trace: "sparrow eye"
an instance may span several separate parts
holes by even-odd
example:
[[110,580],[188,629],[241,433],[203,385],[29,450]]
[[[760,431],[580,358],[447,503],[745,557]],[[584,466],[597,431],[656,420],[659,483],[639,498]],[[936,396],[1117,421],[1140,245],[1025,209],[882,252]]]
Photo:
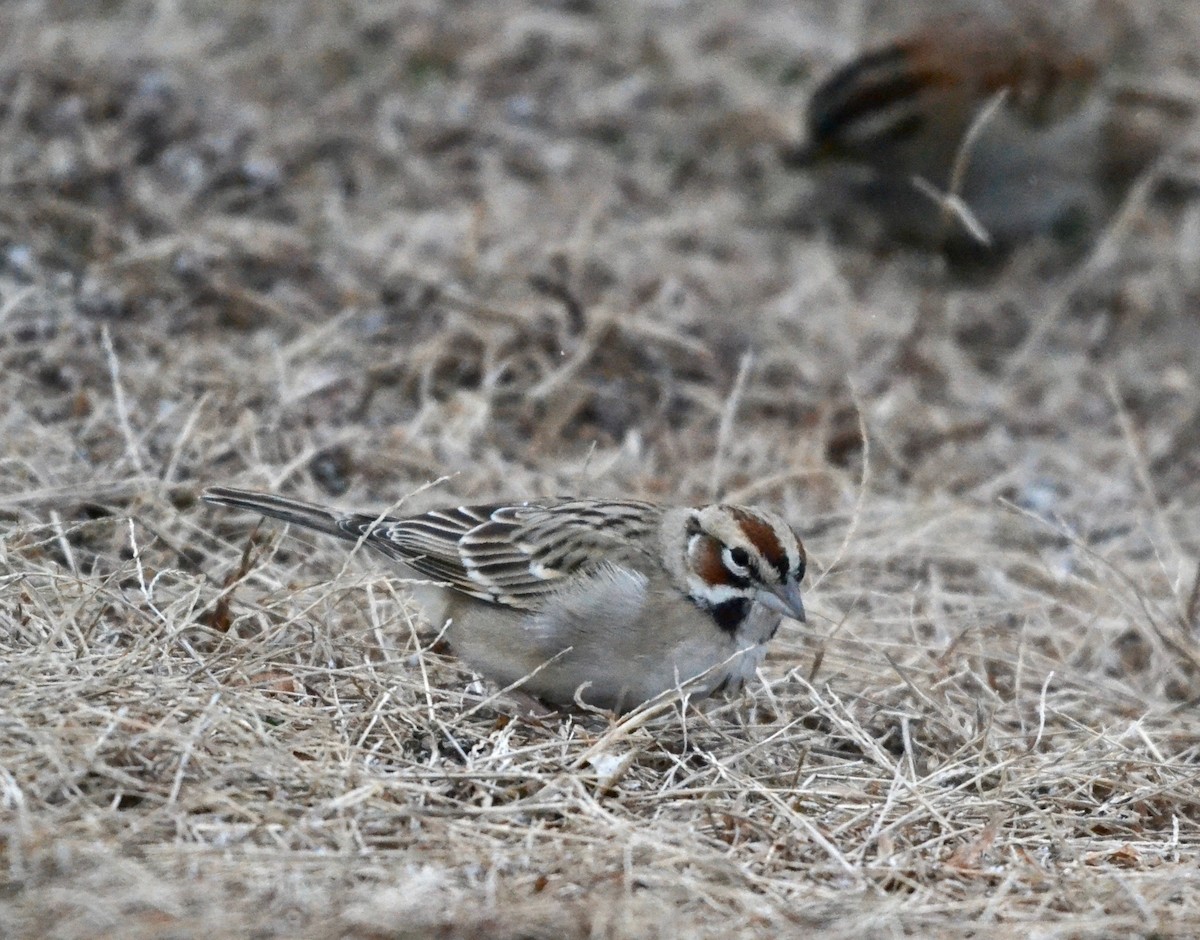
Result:
[[725,556],[726,566],[733,574],[744,575],[749,573],[749,567],[750,559],[749,554],[744,548],[738,547],[726,549]]

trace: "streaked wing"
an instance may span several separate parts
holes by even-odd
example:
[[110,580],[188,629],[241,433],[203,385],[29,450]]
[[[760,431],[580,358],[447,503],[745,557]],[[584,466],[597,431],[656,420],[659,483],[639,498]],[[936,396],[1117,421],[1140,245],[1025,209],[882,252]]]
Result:
[[455,507],[430,511],[422,515],[405,519],[386,517],[381,519],[364,514],[352,514],[339,520],[340,528],[363,538],[367,544],[403,562],[423,575],[477,595],[479,590],[470,583],[458,546],[461,539],[474,528],[487,521],[494,507]]
[[[559,588],[563,577],[607,563],[629,562],[646,554],[647,535],[656,530],[661,510],[650,504],[630,501],[550,500],[511,505],[468,506],[438,510],[404,520],[384,519],[370,531],[366,541],[424,575],[477,598],[520,609],[536,609],[539,596]],[[360,515],[347,523],[361,534],[375,521]]]

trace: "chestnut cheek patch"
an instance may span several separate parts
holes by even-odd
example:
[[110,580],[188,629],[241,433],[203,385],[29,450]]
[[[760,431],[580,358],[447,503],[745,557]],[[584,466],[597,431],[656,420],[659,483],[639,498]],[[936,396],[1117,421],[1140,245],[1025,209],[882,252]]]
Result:
[[720,543],[710,536],[702,535],[693,538],[689,547],[689,557],[692,570],[708,585],[743,589],[749,586],[748,580],[729,571],[722,562],[722,548]]

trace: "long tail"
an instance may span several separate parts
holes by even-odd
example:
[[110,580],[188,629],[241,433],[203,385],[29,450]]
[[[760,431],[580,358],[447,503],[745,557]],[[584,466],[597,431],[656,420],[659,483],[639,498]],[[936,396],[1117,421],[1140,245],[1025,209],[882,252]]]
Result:
[[[269,493],[218,486],[207,488],[201,497],[205,502],[231,508],[248,510],[351,541],[357,541],[362,533],[343,527],[354,519],[354,514],[337,513],[318,505],[290,499]],[[368,522],[374,517],[366,517]]]

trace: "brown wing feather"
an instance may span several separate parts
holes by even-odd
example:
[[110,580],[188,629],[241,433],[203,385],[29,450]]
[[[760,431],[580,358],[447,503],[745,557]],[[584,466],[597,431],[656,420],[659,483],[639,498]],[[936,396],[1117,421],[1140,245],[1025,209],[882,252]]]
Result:
[[644,563],[663,510],[649,503],[562,498],[503,504],[450,507],[407,518],[334,511],[322,506],[265,493],[215,486],[205,492],[204,499],[215,504],[251,510],[345,539],[365,543],[402,562],[420,574],[474,597],[514,608],[537,609],[539,596],[557,589],[563,577],[607,563],[617,564],[637,558]]
[[[600,556],[613,563],[645,554],[644,537],[656,528],[661,510],[651,504],[619,501],[558,500],[461,507],[435,511],[405,520],[385,519],[371,529],[365,541],[429,577],[446,583],[455,590],[502,605],[522,609],[537,608],[539,596],[558,588],[562,577],[597,566]],[[376,520],[360,515],[349,522],[361,532]]]

